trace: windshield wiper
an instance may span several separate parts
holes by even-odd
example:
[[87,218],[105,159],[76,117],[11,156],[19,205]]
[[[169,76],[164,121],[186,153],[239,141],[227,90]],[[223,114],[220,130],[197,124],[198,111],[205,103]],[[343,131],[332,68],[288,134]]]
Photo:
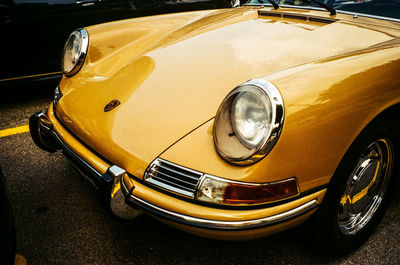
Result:
[[[279,9],[279,5],[273,0],[267,0],[274,8],[275,9]],[[263,1],[262,0],[258,0],[259,3],[263,3]]]
[[307,1],[313,2],[326,9],[329,11],[330,11],[330,15],[336,15],[336,11],[332,6],[328,5],[323,2],[319,0],[309,0]]
[[[307,1],[313,2],[326,9],[326,10],[330,11],[330,15],[336,15],[336,11],[332,6],[328,5],[323,2],[319,0],[309,0]],[[276,2],[273,0],[267,0],[274,8],[275,9],[279,9],[280,7],[277,2]],[[259,3],[263,3],[263,0],[258,0]]]

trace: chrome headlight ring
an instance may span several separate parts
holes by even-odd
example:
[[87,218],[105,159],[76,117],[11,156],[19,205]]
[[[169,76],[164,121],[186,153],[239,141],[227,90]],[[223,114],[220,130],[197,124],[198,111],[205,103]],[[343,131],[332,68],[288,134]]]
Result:
[[239,165],[246,165],[254,163],[266,156],[271,150],[277,141],[282,131],[284,119],[284,107],[283,100],[277,88],[271,83],[262,79],[253,79],[237,87],[229,93],[220,106],[216,115],[213,132],[214,138],[214,144],[219,155],[227,161]]
[[85,29],[81,28],[71,33],[66,42],[64,48],[61,63],[61,67],[64,74],[68,77],[75,75],[79,71],[83,64],[85,60],[88,48],[89,42],[89,37],[88,33]]

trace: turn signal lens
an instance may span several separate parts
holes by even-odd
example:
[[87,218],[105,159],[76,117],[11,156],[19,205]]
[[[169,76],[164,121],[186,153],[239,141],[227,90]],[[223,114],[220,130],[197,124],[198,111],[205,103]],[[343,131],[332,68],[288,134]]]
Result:
[[228,181],[217,177],[206,175],[199,188],[196,199],[203,201],[221,204],[236,205],[250,205],[268,203],[277,201],[293,197],[299,194],[297,182],[295,178],[291,178],[286,180],[276,182],[259,184]]
[[205,177],[200,186],[197,195],[197,199],[203,201],[215,203],[219,203],[219,204],[223,203],[223,197],[227,186],[227,182],[218,180],[214,178],[209,177]]
[[223,203],[228,204],[261,204],[261,203],[277,201],[288,198],[298,195],[298,190],[295,178],[287,180],[280,182],[272,183],[265,185],[245,185],[233,183],[228,185],[225,190]]

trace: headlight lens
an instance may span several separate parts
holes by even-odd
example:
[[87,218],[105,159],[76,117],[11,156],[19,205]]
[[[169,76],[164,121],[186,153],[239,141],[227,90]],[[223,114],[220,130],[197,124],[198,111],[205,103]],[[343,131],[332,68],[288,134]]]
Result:
[[262,204],[270,202],[274,202],[293,197],[298,195],[299,191],[296,179],[292,178],[277,182],[257,184],[231,181],[209,175],[205,175],[203,180],[200,185],[197,194],[196,199],[207,202],[230,205],[253,205]]
[[217,113],[214,128],[214,139],[216,148],[219,154],[225,159],[230,162],[238,164],[251,164],[261,159],[271,150],[278,138],[282,129],[284,116],[283,100],[277,88],[267,81],[260,79],[254,79],[239,86],[229,93],[222,103]]
[[85,59],[88,47],[88,43],[89,39],[87,31],[84,29],[79,29],[71,33],[65,45],[62,59],[62,63],[61,67],[64,74],[69,77],[77,73],[80,69]]
[[232,126],[235,133],[242,144],[249,148],[255,148],[263,143],[268,133],[271,123],[271,115],[272,113],[270,100],[261,90],[248,86],[244,86],[235,97],[232,104],[231,117]]

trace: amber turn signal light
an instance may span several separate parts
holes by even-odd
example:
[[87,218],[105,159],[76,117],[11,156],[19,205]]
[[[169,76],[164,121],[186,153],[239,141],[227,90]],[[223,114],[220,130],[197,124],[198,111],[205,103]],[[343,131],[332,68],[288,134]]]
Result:
[[262,203],[278,201],[292,197],[298,195],[298,189],[296,180],[294,178],[287,180],[273,183],[265,185],[245,185],[234,183],[228,184],[225,190],[223,202],[225,204],[262,204]]
[[298,195],[299,191],[296,178],[292,178],[280,181],[268,183],[249,183],[232,181],[209,175],[205,175],[205,176],[199,187],[196,199],[203,201],[220,204],[233,205],[254,205],[274,202],[293,197]]

